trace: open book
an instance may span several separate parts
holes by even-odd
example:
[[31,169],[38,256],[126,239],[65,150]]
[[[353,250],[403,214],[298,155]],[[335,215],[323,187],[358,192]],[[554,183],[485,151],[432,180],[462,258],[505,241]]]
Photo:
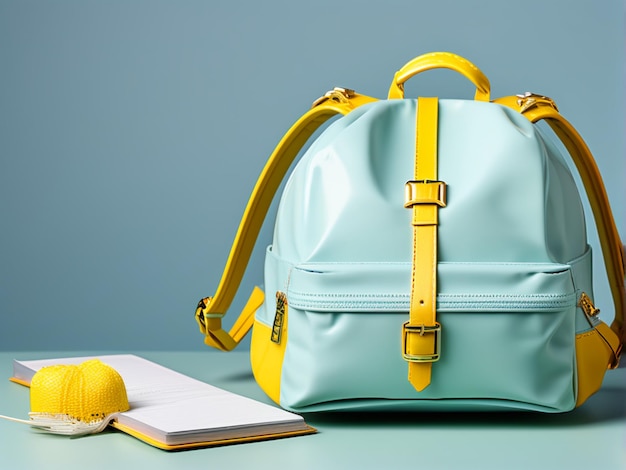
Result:
[[[300,415],[226,391],[184,375],[135,355],[104,355],[97,358],[117,370],[125,382],[130,407],[129,411],[118,414],[111,426],[116,428],[161,449],[173,450],[284,437],[312,433],[316,430],[308,426]],[[75,357],[55,359],[21,361],[15,360],[12,381],[28,386],[35,372],[43,367],[58,364],[77,364],[96,357]]]

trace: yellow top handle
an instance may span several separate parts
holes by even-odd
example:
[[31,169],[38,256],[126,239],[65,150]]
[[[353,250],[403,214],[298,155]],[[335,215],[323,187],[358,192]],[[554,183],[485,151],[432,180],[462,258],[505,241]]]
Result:
[[388,94],[388,99],[400,99],[404,98],[404,83],[414,76],[424,71],[435,69],[444,68],[453,70],[463,75],[476,86],[475,100],[489,102],[490,100],[490,83],[487,77],[472,63],[466,59],[453,53],[445,52],[434,52],[419,56],[409,62],[396,72]]

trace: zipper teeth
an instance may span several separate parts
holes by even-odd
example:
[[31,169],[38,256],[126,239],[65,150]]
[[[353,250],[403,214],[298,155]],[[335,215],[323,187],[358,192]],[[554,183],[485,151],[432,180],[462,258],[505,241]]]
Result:
[[[491,295],[477,294],[442,294],[437,296],[437,309],[450,311],[465,310],[498,311],[558,310],[575,305],[576,297],[574,293],[567,294],[539,294],[515,295],[495,294]],[[355,294],[327,294],[323,295],[289,292],[290,306],[296,308],[314,310],[348,310],[379,311],[392,310],[405,311],[409,310],[410,298],[408,294],[371,295],[366,296]]]

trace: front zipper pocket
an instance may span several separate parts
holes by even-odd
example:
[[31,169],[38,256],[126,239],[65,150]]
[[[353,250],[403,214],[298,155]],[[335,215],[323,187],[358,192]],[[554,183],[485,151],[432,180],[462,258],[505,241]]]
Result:
[[[500,263],[438,263],[438,276],[437,311],[467,310],[472,311],[493,311],[510,310],[514,311],[559,310],[576,302],[569,266],[560,264]],[[289,302],[293,307],[322,312],[327,311],[357,311],[409,312],[411,265],[406,263],[326,263],[322,264],[306,264],[295,267],[291,273],[288,294]]]
[[417,393],[407,380],[407,364],[402,357],[401,342],[402,325],[408,318],[411,265],[407,263],[323,263],[301,265],[291,268],[286,294],[289,305],[289,336],[282,373],[281,403],[289,403],[294,410],[322,409],[331,402],[336,409],[343,400],[346,408],[357,406],[360,400],[394,399],[406,401],[423,408],[435,408],[438,401],[476,401],[487,407],[500,407],[564,411],[573,407],[575,400],[575,328],[576,294],[569,265],[542,263],[439,263],[438,271],[437,321],[441,324],[441,359],[433,365],[431,386]]

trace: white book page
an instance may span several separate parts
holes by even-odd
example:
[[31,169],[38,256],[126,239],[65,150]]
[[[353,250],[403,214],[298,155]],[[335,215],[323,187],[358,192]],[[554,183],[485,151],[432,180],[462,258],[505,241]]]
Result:
[[[216,434],[215,438],[246,435],[241,429],[252,429],[269,425],[267,432],[286,430],[296,430],[307,426],[302,417],[291,412],[232,393],[197,380],[134,355],[106,355],[94,357],[82,357],[29,361],[15,361],[21,370],[34,372],[42,367],[57,364],[78,364],[92,358],[97,358],[117,370],[125,382],[130,406],[130,410],[119,415],[118,421],[148,436],[164,441],[171,441],[168,436],[177,436],[176,441],[181,440],[180,435],[194,435],[198,438],[209,438],[211,434]],[[31,377],[17,377],[30,381]],[[235,433],[223,432],[238,429]]]

